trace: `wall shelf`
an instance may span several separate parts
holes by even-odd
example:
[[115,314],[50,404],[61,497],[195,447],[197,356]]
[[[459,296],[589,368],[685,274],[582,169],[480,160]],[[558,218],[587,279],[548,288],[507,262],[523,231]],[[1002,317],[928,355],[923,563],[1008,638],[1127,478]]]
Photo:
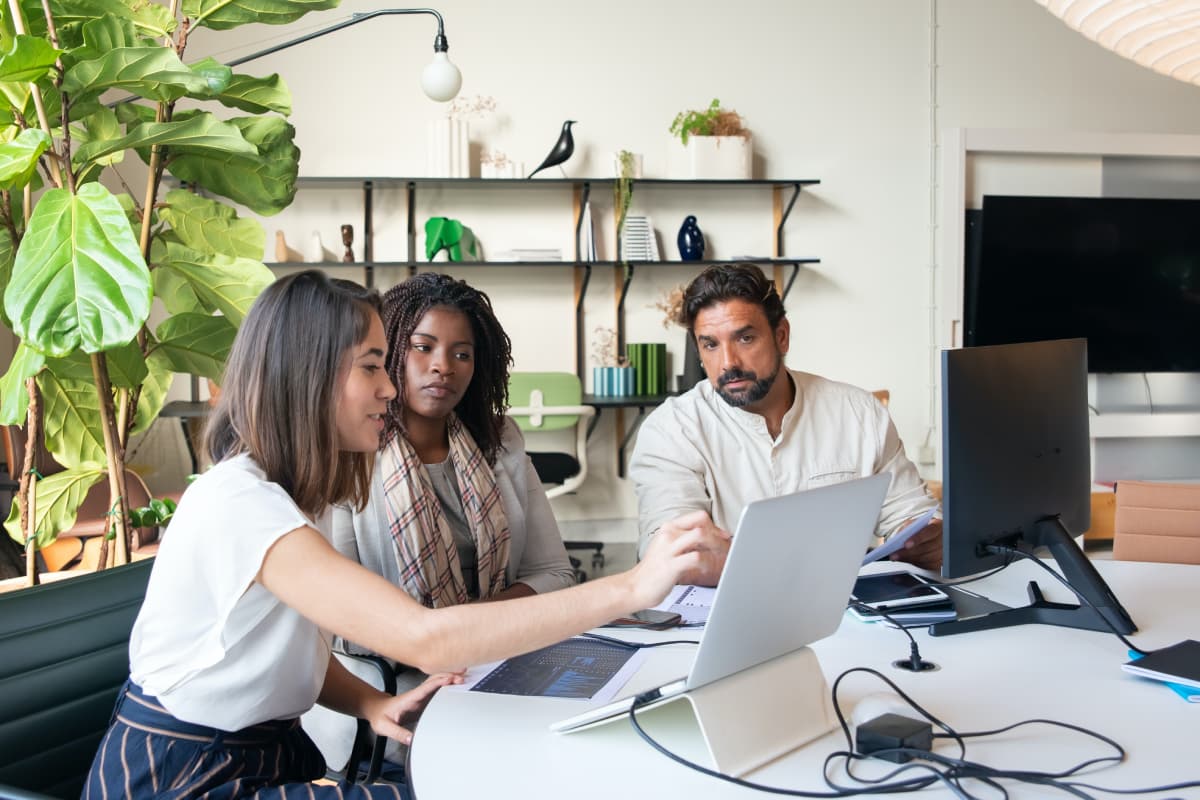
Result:
[[[407,267],[411,276],[422,266],[466,269],[514,266],[524,268],[566,267],[576,270],[575,306],[576,372],[583,381],[585,377],[584,332],[584,304],[593,268],[612,268],[620,290],[616,299],[617,347],[623,350],[625,342],[625,301],[630,284],[638,271],[665,266],[691,266],[699,269],[728,260],[668,261],[627,261],[621,258],[619,241],[616,260],[586,259],[583,252],[583,212],[594,186],[611,187],[616,183],[616,178],[457,178],[358,176],[304,176],[297,179],[297,187],[328,188],[361,188],[363,200],[362,260],[353,262],[334,261],[311,263],[312,268],[361,268],[366,286],[373,286],[375,267]],[[574,215],[574,259],[561,261],[489,261],[430,262],[418,260],[416,211],[418,189],[427,187],[480,189],[491,187],[507,191],[533,189],[571,189]],[[818,258],[788,258],[783,255],[784,228],[801,191],[821,182],[813,179],[636,179],[632,181],[635,192],[638,186],[669,187],[710,187],[714,188],[755,187],[771,188],[774,198],[772,256],[753,261],[763,267],[775,269],[775,279],[782,297],[786,299],[802,265],[821,263]],[[375,261],[373,249],[373,196],[376,188],[401,189],[406,193],[407,207],[405,260]],[[270,266],[292,266],[288,263]]]

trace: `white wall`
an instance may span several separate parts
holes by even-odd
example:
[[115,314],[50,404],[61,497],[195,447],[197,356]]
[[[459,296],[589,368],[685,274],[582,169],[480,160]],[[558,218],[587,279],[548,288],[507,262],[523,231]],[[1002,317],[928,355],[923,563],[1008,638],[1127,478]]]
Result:
[[[473,139],[534,166],[550,147],[564,118],[576,119],[577,153],[566,166],[570,176],[610,176],[613,150],[642,151],[647,178],[665,174],[669,122],[680,109],[704,106],[713,96],[740,112],[754,133],[758,177],[819,178],[822,184],[800,198],[788,228],[785,253],[820,257],[823,263],[802,272],[787,303],[794,333],[789,365],[873,388],[889,388],[897,426],[915,457],[934,420],[935,230],[934,133],[945,126],[1200,133],[1200,90],[1142,69],[1086,40],[1029,0],[747,0],[736,5],[708,0],[562,2],[445,0],[436,6],[445,16],[451,56],[465,75],[462,96],[491,95],[499,108],[494,118],[473,127]],[[423,175],[427,123],[444,112],[420,93],[416,80],[431,51],[433,21],[426,17],[375,19],[240,68],[255,75],[280,70],[293,90],[302,175]],[[517,369],[573,369],[571,270],[497,268],[465,271],[461,275],[490,293],[516,345]],[[695,213],[720,257],[771,251],[770,196],[768,190],[638,191],[633,212],[652,215],[666,253],[673,256],[675,232],[685,213]],[[445,212],[475,227],[492,251],[533,241],[570,250],[570,192],[441,192],[418,210],[418,219]],[[614,477],[613,415],[607,412],[590,448],[597,476],[578,496],[554,501],[562,518],[631,516],[636,512],[631,487]],[[186,59],[235,57],[378,5],[351,0],[284,29],[264,26],[192,36]],[[334,250],[339,223],[361,224],[355,193],[305,192],[294,209],[266,222],[269,243],[279,228],[299,250],[315,227]],[[639,272],[628,298],[628,341],[666,341],[675,353],[682,347],[682,332],[664,330],[652,305],[661,291],[695,274],[685,267]],[[376,258],[404,258],[404,202],[400,195],[376,198]],[[587,328],[613,324],[613,276],[597,271],[589,293]],[[931,46],[931,20],[937,17],[936,47]]]

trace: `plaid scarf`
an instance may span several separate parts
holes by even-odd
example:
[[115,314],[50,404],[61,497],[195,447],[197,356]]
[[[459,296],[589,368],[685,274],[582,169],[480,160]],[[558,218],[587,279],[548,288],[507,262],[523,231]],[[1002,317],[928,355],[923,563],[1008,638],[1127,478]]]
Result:
[[[418,601],[430,608],[466,603],[469,598],[453,536],[427,472],[410,443],[398,433],[385,443],[378,456],[383,483],[385,509],[403,588]],[[461,493],[463,508],[477,548],[477,570],[480,599],[488,598],[505,588],[510,542],[510,533],[494,474],[474,440],[455,415],[448,418],[449,455]]]

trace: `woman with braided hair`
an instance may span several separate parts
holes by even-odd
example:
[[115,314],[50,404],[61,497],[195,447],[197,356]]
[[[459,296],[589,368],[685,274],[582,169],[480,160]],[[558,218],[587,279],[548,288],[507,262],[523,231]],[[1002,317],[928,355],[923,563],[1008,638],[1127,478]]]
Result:
[[[539,594],[571,586],[575,579],[553,513],[527,454],[518,427],[506,415],[511,345],[485,293],[445,275],[424,272],[394,287],[384,294],[382,316],[389,350],[385,369],[399,391],[388,407],[382,447],[377,456],[366,508],[335,508],[333,523],[334,547],[405,590],[420,603],[431,608]],[[306,727],[330,757],[340,761],[355,733],[350,720],[319,711],[305,718]],[[398,678],[401,689],[424,677],[416,671],[406,671]],[[364,651],[353,643],[340,642],[338,646],[356,654]],[[394,750],[389,761],[402,761]]]

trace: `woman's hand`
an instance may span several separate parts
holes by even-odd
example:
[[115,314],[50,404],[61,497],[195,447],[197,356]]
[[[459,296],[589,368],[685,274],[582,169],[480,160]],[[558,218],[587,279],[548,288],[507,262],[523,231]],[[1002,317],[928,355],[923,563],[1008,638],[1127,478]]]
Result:
[[412,732],[403,726],[419,715],[436,691],[443,686],[462,683],[464,672],[459,672],[433,674],[414,689],[394,696],[383,695],[369,708],[366,718],[376,734],[389,737],[407,745],[412,743]]
[[731,534],[716,526],[705,511],[693,511],[664,524],[652,537],[641,561],[630,573],[634,580],[634,587],[642,601],[641,608],[650,607],[661,601],[676,584],[693,583],[712,586],[719,580],[731,543]]

